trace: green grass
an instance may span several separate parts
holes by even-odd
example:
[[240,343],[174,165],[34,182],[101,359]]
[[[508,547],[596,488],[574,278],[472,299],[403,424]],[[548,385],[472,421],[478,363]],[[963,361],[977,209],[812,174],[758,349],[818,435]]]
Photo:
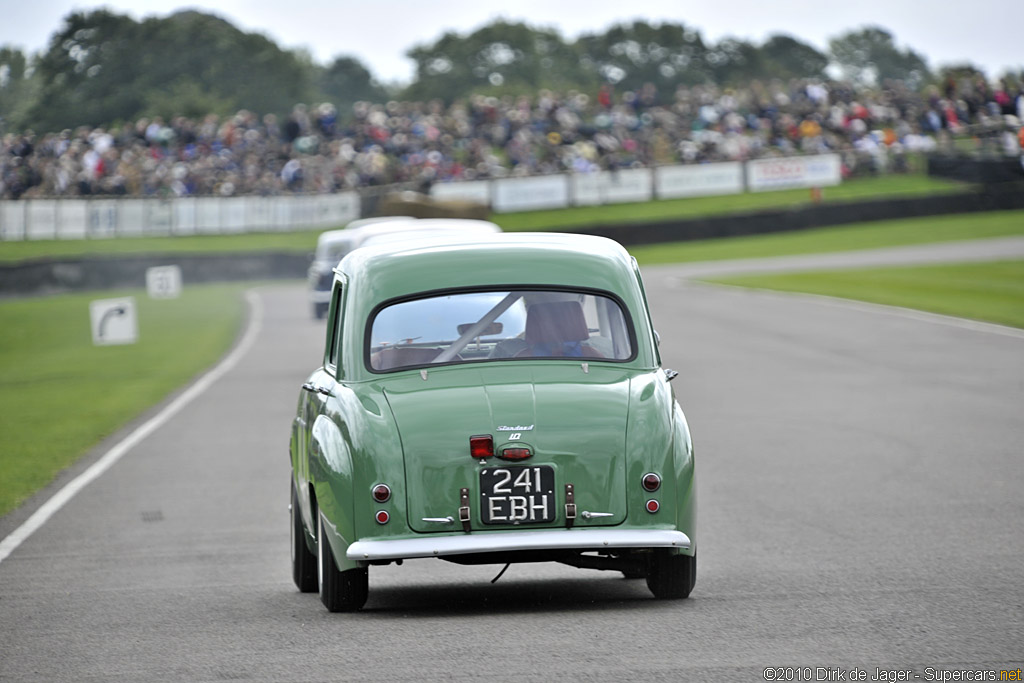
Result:
[[1024,259],[986,263],[874,268],[851,271],[816,272],[717,278],[708,281],[747,287],[818,294],[909,308],[1024,328]]
[[[236,339],[244,314],[241,284],[186,287],[178,300],[150,300],[144,291],[119,291],[0,301],[0,516],[8,512],[96,444],[218,360]],[[91,342],[89,300],[135,295],[140,339],[135,345],[94,347]]]
[[[493,215],[491,219],[507,231],[557,230],[584,226],[650,222],[776,209],[792,209],[813,204],[808,188],[721,196],[687,198],[638,203],[620,204]],[[850,180],[840,185],[823,189],[824,202],[837,202],[930,195],[962,191],[970,187],[959,183],[918,174],[908,174]]]
[[[800,207],[811,204],[809,189],[692,198],[591,207],[492,215],[491,219],[509,231],[555,230],[602,224],[647,222],[771,209]],[[156,253],[196,253],[266,251],[313,252],[320,231],[250,233],[235,235],[205,235],[199,236],[0,242],[0,264],[50,257],[70,257],[94,255]],[[963,191],[964,185],[919,174],[909,174],[852,180],[824,190],[825,201],[849,201],[887,197],[916,196]]]
[[1024,211],[1008,211],[949,215],[910,219],[862,223],[843,226],[742,237],[658,244],[630,248],[630,252],[644,265],[832,252],[1016,235],[1024,235]]
[[64,257],[98,255],[166,253],[214,253],[260,251],[313,252],[320,230],[295,232],[253,233],[234,235],[211,235],[193,236],[122,238],[82,240],[41,240],[17,242],[0,242],[0,263],[7,263],[58,256]]

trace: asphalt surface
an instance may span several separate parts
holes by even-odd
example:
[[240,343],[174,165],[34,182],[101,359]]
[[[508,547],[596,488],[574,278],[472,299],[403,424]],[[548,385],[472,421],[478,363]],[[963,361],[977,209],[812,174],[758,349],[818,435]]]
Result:
[[[651,269],[646,282],[666,366],[681,371],[674,384],[696,440],[699,483],[699,575],[689,600],[656,602],[641,580],[556,565],[515,565],[494,585],[499,566],[463,567],[430,559],[371,569],[369,601],[360,614],[328,614],[314,595],[299,594],[291,584],[288,556],[288,430],[300,383],[321,357],[322,326],[309,319],[301,285],[260,289],[265,321],[255,344],[236,367],[82,491],[0,564],[0,681],[428,680],[763,680],[765,667],[810,666],[812,671],[783,671],[777,680],[815,680],[815,667],[838,667],[847,681],[856,666],[867,672],[913,669],[923,679],[932,671],[1016,669],[1024,664],[1024,339],[871,308],[851,308],[820,300],[687,284],[681,271]],[[1,536],[28,513],[21,510],[0,521]]]

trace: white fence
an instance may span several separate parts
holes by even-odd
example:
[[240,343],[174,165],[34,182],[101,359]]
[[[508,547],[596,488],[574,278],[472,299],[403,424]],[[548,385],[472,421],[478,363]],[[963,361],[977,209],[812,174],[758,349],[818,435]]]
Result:
[[[0,201],[0,240],[71,239],[236,233],[338,227],[360,217],[360,195],[354,191],[339,194],[310,196],[149,199],[83,199]],[[826,155],[624,170],[586,174],[566,174],[435,184],[430,192],[435,199],[460,199],[489,204],[499,213],[673,198],[733,194],[744,192],[836,185],[841,182],[841,165],[839,155]]]
[[149,199],[81,199],[0,201],[0,240],[88,239],[127,236],[157,236],[223,234],[325,228],[341,226],[360,217],[361,202],[357,192],[348,192],[332,195],[307,196]]
[[664,166],[651,169],[633,169],[585,174],[569,174],[434,184],[431,195],[438,199],[459,199],[490,204],[496,213],[644,201],[659,199],[734,194],[743,192],[837,185],[841,180],[841,163],[838,154],[693,165]]

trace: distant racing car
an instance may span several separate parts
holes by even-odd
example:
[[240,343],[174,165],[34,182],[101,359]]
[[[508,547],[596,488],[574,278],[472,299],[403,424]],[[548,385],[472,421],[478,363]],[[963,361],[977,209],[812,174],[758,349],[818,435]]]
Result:
[[418,219],[406,216],[385,216],[354,221],[343,229],[327,231],[319,236],[314,256],[307,273],[310,300],[313,316],[319,320],[326,315],[330,299],[330,290],[334,277],[334,268],[346,254],[369,240],[381,239],[388,235],[399,233],[429,231],[445,234],[456,232],[501,232],[500,227],[487,221],[460,219]]

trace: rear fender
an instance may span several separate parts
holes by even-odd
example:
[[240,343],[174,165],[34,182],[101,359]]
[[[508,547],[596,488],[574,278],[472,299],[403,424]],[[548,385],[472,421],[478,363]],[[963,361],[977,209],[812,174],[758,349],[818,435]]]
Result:
[[[348,547],[355,539],[353,503],[353,470],[351,452],[339,429],[331,419],[320,414],[313,425],[309,449],[310,477],[315,493],[318,511],[325,521],[324,528],[329,548],[333,554],[338,569],[342,571],[358,567],[357,563],[346,558]],[[317,529],[316,519],[312,519],[312,528]],[[317,539],[318,543],[326,539]]]
[[674,401],[673,412],[673,461],[675,468],[676,496],[676,523],[677,529],[684,532],[691,540],[690,548],[684,552],[691,555],[696,553],[697,542],[696,523],[696,486],[694,452],[691,437],[685,416],[679,404]]
[[[627,500],[629,508],[629,522],[630,526],[679,530],[691,538],[691,548],[678,551],[691,555],[695,544],[693,462],[689,432],[683,413],[674,399],[671,389],[659,371],[636,377],[631,383],[630,415],[627,436]],[[650,472],[660,474],[662,481],[660,488],[654,492],[644,490],[641,483],[645,474]],[[646,502],[651,499],[659,501],[660,509],[652,514],[646,511]]]

